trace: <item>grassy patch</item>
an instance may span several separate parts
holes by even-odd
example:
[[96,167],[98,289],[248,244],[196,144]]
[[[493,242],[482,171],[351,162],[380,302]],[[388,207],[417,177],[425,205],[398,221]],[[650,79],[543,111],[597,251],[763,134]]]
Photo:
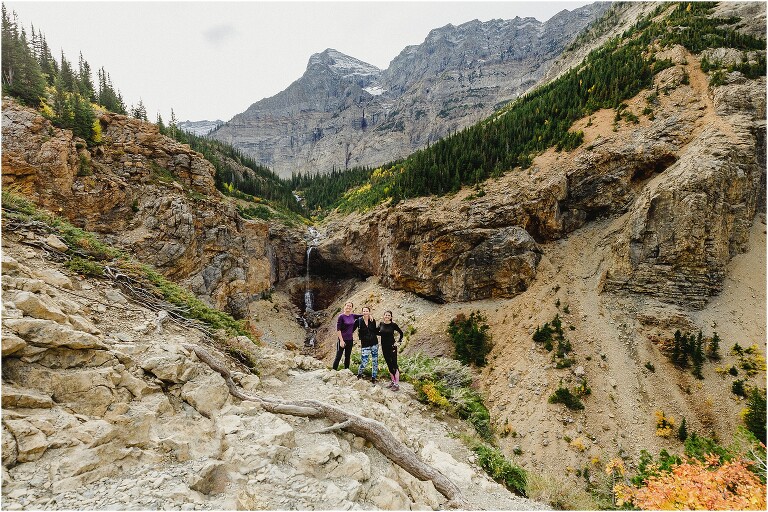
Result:
[[525,470],[514,464],[510,461],[496,448],[483,444],[478,444],[472,448],[478,457],[478,463],[493,479],[507,487],[510,491],[522,496],[527,496],[527,474]]

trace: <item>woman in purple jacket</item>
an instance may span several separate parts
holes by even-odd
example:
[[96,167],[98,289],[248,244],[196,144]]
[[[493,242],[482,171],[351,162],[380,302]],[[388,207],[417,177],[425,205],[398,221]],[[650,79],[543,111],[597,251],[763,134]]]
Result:
[[332,369],[337,370],[343,353],[344,355],[344,368],[349,369],[351,354],[353,343],[353,335],[354,331],[357,327],[356,319],[362,316],[352,313],[354,305],[351,301],[345,303],[343,313],[338,316],[336,329],[337,337],[337,350]]

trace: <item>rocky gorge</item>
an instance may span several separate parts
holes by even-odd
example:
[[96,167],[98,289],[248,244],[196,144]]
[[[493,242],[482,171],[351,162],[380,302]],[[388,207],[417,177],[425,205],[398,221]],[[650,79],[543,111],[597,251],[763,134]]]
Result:
[[104,143],[90,151],[68,131],[56,128],[38,113],[5,99],[3,106],[3,186],[21,193],[53,212],[59,213],[83,229],[100,233],[117,245],[156,267],[170,277],[186,284],[200,297],[240,318],[247,317],[248,303],[279,280],[301,274],[304,248],[303,231],[241,218],[233,204],[221,201],[214,184],[214,168],[202,155],[160,134],[155,125],[105,112],[100,119]]
[[[702,59],[735,64],[758,56],[715,47],[697,55],[677,45],[654,51],[671,65],[656,75],[652,87],[625,101],[622,110],[636,115],[637,123],[606,108],[576,122],[571,129],[584,132],[584,142],[573,151],[547,150],[529,166],[447,196],[410,199],[351,214],[332,213],[308,236],[306,224],[243,219],[234,201],[215,190],[213,166],[190,148],[161,135],[153,125],[103,111],[99,116],[104,142],[91,147],[14,100],[3,99],[3,187],[99,236],[189,288],[200,299],[246,320],[263,345],[252,349],[261,363],[258,377],[225,352],[217,352],[203,333],[161,321],[159,314],[129,300],[104,281],[78,277],[42,257],[38,233],[3,229],[3,507],[38,509],[129,506],[137,508],[212,509],[361,508],[436,509],[447,506],[446,496],[391,463],[360,436],[323,431],[323,421],[270,413],[257,403],[232,397],[223,379],[189,349],[191,343],[213,351],[245,391],[291,399],[317,397],[384,423],[403,443],[458,484],[473,509],[537,509],[544,505],[516,498],[477,469],[474,456],[455,437],[466,429],[419,402],[409,383],[399,396],[328,368],[335,349],[335,315],[346,300],[371,306],[376,319],[389,309],[406,333],[402,355],[453,356],[446,325],[458,315],[478,311],[486,317],[493,343],[487,367],[474,369],[475,387],[484,395],[500,447],[526,470],[552,479],[551,489],[567,492],[580,484],[597,485],[607,460],[621,456],[631,469],[642,451],[677,450],[678,440],[656,436],[655,412],[662,411],[697,432],[728,438],[738,424],[744,401],[731,392],[732,380],[721,371],[740,362],[728,349],[736,342],[765,354],[765,158],[766,80],[732,71],[716,86],[701,68]],[[705,366],[700,381],[670,364],[666,347],[676,330],[722,336],[723,360]],[[561,367],[531,336],[557,315],[572,346],[571,366]],[[302,298],[310,287],[323,294],[313,320],[316,345],[300,355]],[[739,14],[745,21],[742,30],[764,35],[765,4],[718,5],[718,15]],[[547,401],[558,386],[590,385],[584,411],[573,411]],[[758,387],[764,374],[738,376]],[[653,4],[639,4],[632,16],[651,11]],[[557,505],[557,495],[539,498]]]
[[[228,357],[212,348],[203,333],[159,321],[157,313],[126,299],[119,290],[103,282],[76,277],[52,263],[41,265],[41,253],[27,245],[36,235],[22,232],[3,236],[3,403],[3,508],[10,510],[35,509],[137,509],[213,510],[236,509],[438,509],[447,501],[430,482],[420,481],[387,460],[363,438],[350,434],[322,433],[323,421],[268,413],[260,404],[232,398],[223,378],[196,357],[190,346],[200,344],[226,362]],[[263,347],[256,349],[262,370],[259,376],[229,361],[235,380],[245,391],[299,398],[318,394],[329,402],[378,420],[426,461],[450,477],[461,488],[471,508],[540,509],[541,505],[515,496],[472,465],[473,455],[458,440],[448,437],[449,429],[434,421],[425,405],[414,410],[409,394],[395,395],[356,380],[350,372],[331,372],[317,359]]]

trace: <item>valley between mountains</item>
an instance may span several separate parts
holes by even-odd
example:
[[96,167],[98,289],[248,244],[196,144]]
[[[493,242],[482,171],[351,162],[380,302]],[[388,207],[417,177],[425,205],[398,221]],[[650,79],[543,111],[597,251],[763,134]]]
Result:
[[[716,452],[717,467],[747,460],[741,495],[705,502],[706,491],[675,507],[764,509],[764,454],[754,436],[765,436],[766,280],[766,98],[765,3],[682,4],[639,2],[594,5],[560,16],[561,39],[517,62],[516,86],[503,93],[494,84],[509,72],[503,51],[482,80],[489,98],[528,92],[506,106],[474,108],[445,123],[432,103],[423,118],[405,109],[377,121],[422,120],[391,136],[352,124],[343,90],[354,89],[371,113],[388,101],[417,108],[426,87],[443,101],[465,90],[446,78],[481,65],[471,59],[407,83],[396,74],[429,47],[439,56],[459,40],[471,57],[477,32],[491,39],[514,25],[521,38],[555,29],[518,20],[435,29],[421,47],[408,47],[386,72],[370,68],[366,84],[344,84],[328,109],[304,109],[291,99],[314,87],[309,67],[352,64],[329,51],[314,56],[304,77],[278,96],[258,102],[206,139],[93,105],[99,141],[83,139],[39,106],[5,93],[2,104],[2,455],[2,508],[12,510],[108,509],[133,510],[438,510],[448,508],[496,510],[663,508],[674,503],[642,501],[656,462],[680,464]],[[355,378],[361,348],[355,341],[352,371],[330,369],[336,350],[336,318],[346,301],[368,306],[377,320],[389,309],[406,334],[399,355],[404,384],[398,393],[386,388],[388,373],[382,359],[378,383]],[[501,171],[488,144],[506,120],[554,102],[562,84],[571,82],[588,103],[559,110],[577,113],[559,136],[560,117],[522,127],[537,134],[526,153],[507,148],[515,165]],[[312,192],[339,156],[323,150],[330,132],[303,146],[290,137],[296,125],[344,123],[335,133],[357,148],[359,181],[333,169],[349,186],[326,204],[308,207]],[[590,89],[580,86],[622,51],[639,60],[622,63],[621,72],[641,76],[612,107],[597,103],[600,84],[622,84],[613,68]],[[486,343],[484,361],[460,362],[454,324],[474,317]],[[293,191],[263,164],[320,171]],[[387,452],[393,446],[440,474],[429,479]],[[437,163],[456,146],[463,143],[471,170]],[[404,185],[450,187],[426,194],[401,195]],[[294,115],[302,121],[288,129],[276,120]],[[345,412],[318,414],[318,401]]]

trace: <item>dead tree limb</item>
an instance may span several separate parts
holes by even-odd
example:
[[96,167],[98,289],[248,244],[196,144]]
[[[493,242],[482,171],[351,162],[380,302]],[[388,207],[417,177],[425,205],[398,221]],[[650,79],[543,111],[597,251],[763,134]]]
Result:
[[332,432],[334,431],[343,429],[348,426],[352,421],[348,420],[342,423],[338,423],[325,428],[320,429],[312,432],[313,434],[326,433]]
[[454,508],[468,509],[469,505],[458,486],[439,471],[426,463],[414,452],[394,436],[388,428],[380,422],[351,413],[335,406],[314,400],[303,400],[291,402],[247,394],[240,389],[234,381],[228,368],[204,349],[198,346],[185,344],[184,347],[196,354],[198,358],[224,378],[231,394],[238,398],[259,403],[268,412],[314,418],[326,418],[335,424],[328,428],[333,430],[342,429],[364,438],[372,443],[379,451],[393,462],[418,479],[424,481],[431,480],[436,489],[449,500],[447,505]]

